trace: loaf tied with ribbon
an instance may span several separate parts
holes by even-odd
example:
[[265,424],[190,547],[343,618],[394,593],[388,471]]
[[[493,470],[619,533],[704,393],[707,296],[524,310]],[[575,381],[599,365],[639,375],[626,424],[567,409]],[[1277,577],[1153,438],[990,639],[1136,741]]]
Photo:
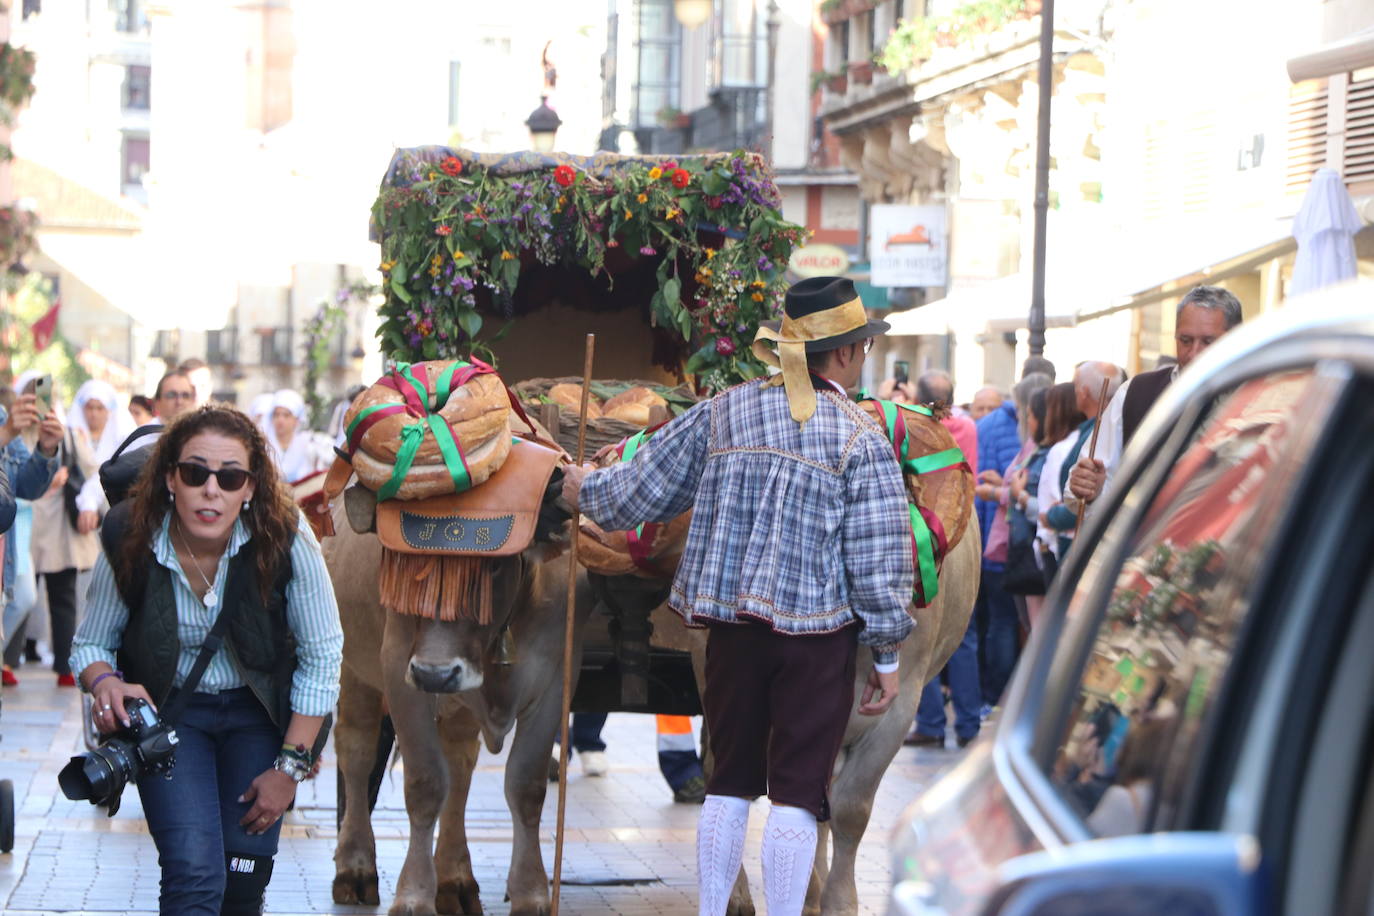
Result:
[[[647,522],[630,531],[606,532],[585,516],[580,516],[580,531],[583,536],[578,546],[578,561],[590,572],[610,576],[629,575],[647,579],[673,579],[685,547],[691,519],[690,511],[666,523]],[[660,424],[634,435],[600,452],[593,461],[600,467],[608,467],[618,463],[631,461],[646,441],[665,424]]]
[[346,440],[344,448],[361,483],[376,493],[379,501],[391,499],[413,500],[465,491],[484,482],[502,466],[510,451],[512,441],[510,417],[512,400],[503,382],[492,367],[476,359],[399,364],[356,399],[345,416]]
[[865,398],[858,404],[883,430],[892,446],[906,482],[912,531],[912,546],[916,577],[914,600],[917,607],[924,607],[938,595],[938,572],[943,559],[965,534],[973,508],[974,474],[951,434],[939,421],[937,410],[930,407]]

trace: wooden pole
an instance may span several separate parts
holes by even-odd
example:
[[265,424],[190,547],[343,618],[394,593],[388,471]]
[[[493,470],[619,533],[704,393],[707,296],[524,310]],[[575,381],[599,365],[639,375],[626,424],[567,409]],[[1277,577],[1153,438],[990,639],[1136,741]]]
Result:
[[[1098,411],[1093,424],[1088,457],[1091,459],[1095,458],[1096,444],[1102,416],[1107,407],[1110,379],[1104,379],[1100,391],[1098,402]],[[1074,532],[1074,541],[1076,545],[1082,522],[1086,508],[1087,502],[1081,499],[1076,517]]]
[[[561,714],[557,810],[551,916],[559,916],[565,824],[567,773],[570,757],[569,719],[572,694],[572,673],[577,573],[578,569],[577,551],[580,525],[580,512],[574,511],[571,518],[571,531],[567,583]],[[588,333],[586,339],[576,457],[576,463],[580,466],[585,462],[586,429],[593,367],[595,335]]]

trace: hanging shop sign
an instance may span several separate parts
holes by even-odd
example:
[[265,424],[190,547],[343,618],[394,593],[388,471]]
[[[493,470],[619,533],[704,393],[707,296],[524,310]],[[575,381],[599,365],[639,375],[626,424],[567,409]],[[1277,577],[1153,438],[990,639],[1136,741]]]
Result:
[[870,212],[870,252],[872,285],[880,287],[944,287],[947,281],[948,239],[945,206],[874,205]]
[[839,276],[849,269],[850,258],[842,248],[831,244],[817,243],[806,245],[794,251],[788,263],[788,267],[791,272],[801,278],[821,276]]

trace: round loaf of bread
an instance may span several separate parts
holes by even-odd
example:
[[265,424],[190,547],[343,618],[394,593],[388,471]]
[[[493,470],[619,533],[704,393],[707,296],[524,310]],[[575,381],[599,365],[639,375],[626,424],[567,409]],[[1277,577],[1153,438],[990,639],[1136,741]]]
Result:
[[602,413],[604,417],[617,419],[647,428],[652,423],[652,408],[657,407],[667,408],[667,401],[660,395],[648,388],[640,386],[630,389],[608,400],[603,406]]
[[[575,415],[579,414],[581,409],[582,389],[581,385],[569,383],[561,383],[553,386],[549,389],[547,396],[562,407],[570,411]],[[590,395],[588,401],[587,419],[591,420],[603,418],[603,409],[601,403],[594,395]]]
[[[933,512],[940,520],[947,536],[947,552],[953,550],[965,533],[973,508],[974,474],[964,466],[922,474],[904,474],[909,502]],[[912,459],[958,447],[954,438],[939,421],[920,413],[899,406],[904,418],[909,442],[907,455]],[[876,401],[866,400],[858,404],[880,428],[886,429],[881,410]]]
[[[509,399],[505,386],[496,374],[479,374],[451,392],[445,404],[438,406],[437,415],[448,424],[461,450],[473,487],[484,482],[502,465],[511,448]],[[375,492],[390,480],[403,442],[403,430],[424,421],[410,412],[397,412],[373,424],[363,436],[352,462],[362,484]],[[416,499],[455,492],[455,485],[432,429],[425,422],[423,438],[395,499]],[[387,385],[375,384],[356,399],[344,419],[349,425],[363,410],[375,405],[405,405],[404,395]],[[411,371],[417,380],[424,380],[427,394],[425,410],[435,411],[437,382],[453,361],[432,361],[414,364]]]

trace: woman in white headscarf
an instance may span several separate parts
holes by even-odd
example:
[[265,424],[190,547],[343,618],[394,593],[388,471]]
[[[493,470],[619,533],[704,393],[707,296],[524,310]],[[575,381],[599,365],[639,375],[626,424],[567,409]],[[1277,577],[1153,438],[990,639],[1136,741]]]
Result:
[[[133,430],[133,419],[123,408],[113,387],[105,381],[89,380],[79,388],[67,414],[68,432],[64,444],[63,485],[54,485],[44,497],[34,503],[33,555],[35,572],[45,581],[52,635],[53,667],[62,686],[74,685],[68,662],[72,637],[78,620],[79,597],[85,595],[77,579],[93,567],[100,550],[97,528],[108,504],[99,480],[98,469]],[[75,497],[76,519],[70,516],[64,485],[78,470],[84,481]]]
[[306,405],[301,395],[291,389],[283,389],[275,392],[267,437],[284,482],[294,483],[299,481],[322,468],[314,438],[306,427]]

